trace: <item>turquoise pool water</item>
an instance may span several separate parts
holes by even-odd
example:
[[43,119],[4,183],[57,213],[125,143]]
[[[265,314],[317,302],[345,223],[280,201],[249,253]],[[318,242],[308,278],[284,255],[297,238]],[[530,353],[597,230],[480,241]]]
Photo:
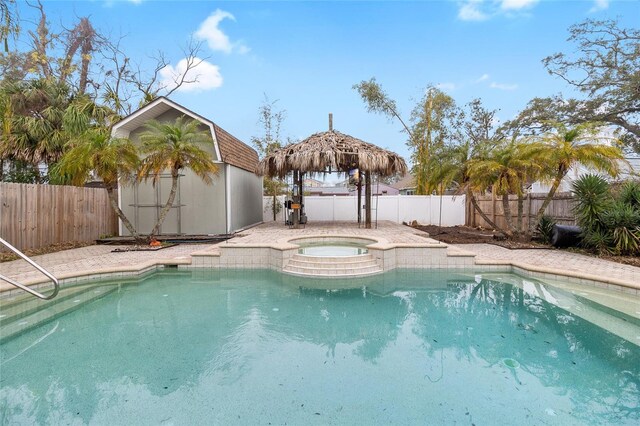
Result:
[[334,257],[351,256],[367,254],[369,250],[361,245],[345,243],[331,243],[333,244],[318,243],[314,244],[310,243],[300,247],[298,251],[300,254],[312,256],[327,257]]
[[[0,423],[5,424],[448,424],[638,424],[640,420],[640,347],[556,305],[572,304],[573,312],[588,312],[598,308],[573,295],[510,274],[486,275],[430,271],[398,270],[366,279],[350,280],[351,290],[333,280],[310,281],[267,271],[213,271],[162,272],[133,283],[96,285],[98,298],[62,315],[53,315],[46,323],[3,342],[0,351]],[[615,318],[611,320],[629,323],[629,318]],[[82,300],[73,295],[66,301]]]

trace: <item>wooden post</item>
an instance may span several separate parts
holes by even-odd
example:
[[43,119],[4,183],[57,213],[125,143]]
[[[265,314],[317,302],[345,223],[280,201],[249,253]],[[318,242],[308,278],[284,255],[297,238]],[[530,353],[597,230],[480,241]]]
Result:
[[371,227],[371,176],[370,172],[364,172],[365,182],[365,203],[366,207],[365,212],[365,228],[370,229]]
[[527,215],[527,223],[525,228],[527,235],[531,229],[531,207],[532,201],[531,196],[531,192],[528,192],[527,196],[528,200]]
[[362,182],[360,176],[358,176],[357,187],[357,198],[358,196],[357,204],[357,216],[358,224],[362,224],[362,217],[361,219],[362,213]]
[[304,188],[303,184],[304,178],[304,172],[299,172],[299,184],[300,204],[300,219],[304,213],[304,192],[303,194]]
[[[295,169],[293,174],[294,188],[299,190],[297,191],[293,191],[298,193],[292,197],[293,204],[299,204],[301,199],[300,197],[299,188],[298,183],[299,185],[299,172]],[[298,229],[299,227],[300,211],[299,207],[298,209],[293,208],[293,229]]]

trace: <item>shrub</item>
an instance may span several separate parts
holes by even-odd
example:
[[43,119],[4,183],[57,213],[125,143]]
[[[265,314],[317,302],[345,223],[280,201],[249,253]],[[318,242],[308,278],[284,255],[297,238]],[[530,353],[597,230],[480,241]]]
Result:
[[573,184],[573,191],[576,197],[576,203],[574,207],[574,211],[578,225],[585,231],[602,229],[602,216],[608,209],[611,203],[610,190],[609,183],[603,178],[597,175],[587,174],[576,180]]
[[553,228],[556,223],[554,219],[544,214],[540,219],[540,220],[536,227],[536,230],[540,237],[540,240],[545,244],[550,244],[553,232]]
[[617,201],[611,207],[602,217],[605,227],[612,235],[613,251],[618,254],[634,254],[640,252],[640,209],[636,208],[631,204],[628,204],[622,201]]
[[640,255],[640,181],[628,181],[622,184],[618,191],[613,191],[609,183],[600,176],[592,175],[584,175],[573,183],[573,188],[576,199],[574,211],[578,225],[582,228],[583,245],[600,253],[605,253],[629,255]]
[[622,184],[620,189],[619,196],[619,200],[624,203],[629,205],[636,209],[640,209],[640,181],[627,181]]

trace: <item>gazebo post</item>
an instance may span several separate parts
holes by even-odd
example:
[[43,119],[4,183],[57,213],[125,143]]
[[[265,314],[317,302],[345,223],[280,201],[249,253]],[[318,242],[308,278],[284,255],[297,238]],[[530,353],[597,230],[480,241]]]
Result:
[[[301,203],[301,195],[299,191],[299,176],[300,172],[297,170],[293,170],[293,193],[292,200],[294,205]],[[300,213],[300,209],[293,207],[293,219],[292,224],[294,229],[297,229],[299,227]]]
[[304,176],[304,172],[300,171],[299,174],[299,182],[298,182],[300,198],[300,210],[299,217],[300,221],[302,220],[302,216],[304,212],[304,195],[303,191],[304,187],[303,186]]
[[368,171],[364,173],[365,181],[365,207],[366,205],[365,214],[365,228],[370,229],[371,227],[371,173],[372,172]]
[[357,216],[358,224],[362,224],[362,217],[361,219],[362,213],[362,181],[360,175],[358,175],[357,186]]

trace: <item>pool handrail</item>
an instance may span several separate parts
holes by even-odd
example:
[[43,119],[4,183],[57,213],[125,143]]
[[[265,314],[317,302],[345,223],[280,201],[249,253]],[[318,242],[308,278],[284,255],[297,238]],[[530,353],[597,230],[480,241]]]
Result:
[[54,291],[48,297],[32,289],[27,286],[0,274],[0,279],[37,297],[44,300],[51,300],[59,293],[59,280],[49,272],[12,245],[0,237],[0,243],[9,249],[39,271],[50,279],[54,285]]

